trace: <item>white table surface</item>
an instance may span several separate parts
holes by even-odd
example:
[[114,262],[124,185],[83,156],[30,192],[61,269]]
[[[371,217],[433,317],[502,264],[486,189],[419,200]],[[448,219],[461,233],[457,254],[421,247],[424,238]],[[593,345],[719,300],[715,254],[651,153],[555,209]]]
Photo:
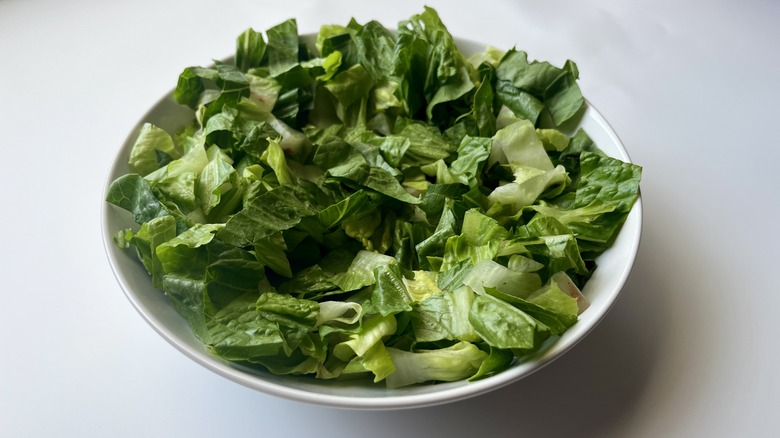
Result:
[[778,436],[780,432],[780,284],[778,280],[780,199],[778,188],[780,101],[780,3],[773,1],[445,1],[429,0],[455,35],[505,48],[516,45],[535,58],[560,65],[569,57],[579,64],[583,93],[607,118],[623,140],[633,160],[644,167],[642,194],[645,208],[643,239],[635,268],[617,304],[599,326],[570,352],[535,374],[493,393],[451,404],[413,410],[367,412],[333,409],[284,400],[250,390],[203,369],[167,344],[137,314],[114,279],[103,250],[99,222],[105,176],[119,146],[146,109],[173,87],[182,68],[231,54],[236,36],[249,26],[261,30],[295,16],[302,32],[316,32],[320,24],[379,19],[389,27],[421,10],[423,2],[315,1],[28,1],[0,0],[0,362],[0,437],[311,436],[494,436],[707,437]]

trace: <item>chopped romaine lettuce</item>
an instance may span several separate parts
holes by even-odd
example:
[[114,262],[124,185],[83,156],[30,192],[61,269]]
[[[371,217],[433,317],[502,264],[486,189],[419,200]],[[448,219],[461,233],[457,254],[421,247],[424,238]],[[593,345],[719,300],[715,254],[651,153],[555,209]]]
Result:
[[111,184],[106,201],[131,212],[139,228],[117,231],[115,243],[136,253],[152,280],[215,356],[279,374],[304,374],[326,379],[366,376],[391,388],[434,381],[473,380],[496,374],[570,328],[589,304],[580,291],[596,267],[596,258],[611,244],[638,196],[641,167],[605,156],[583,130],[570,137],[557,128],[576,119],[584,105],[573,61],[558,69],[546,62],[529,62],[526,52],[489,48],[466,59],[434,9],[426,8],[391,31],[377,22],[323,25],[312,48],[300,36],[293,18],[261,33],[249,28],[237,38],[235,64],[217,62],[211,67],[187,67],[181,74],[172,97],[194,110],[192,124],[172,133],[148,123],[142,126],[128,160],[131,171]]

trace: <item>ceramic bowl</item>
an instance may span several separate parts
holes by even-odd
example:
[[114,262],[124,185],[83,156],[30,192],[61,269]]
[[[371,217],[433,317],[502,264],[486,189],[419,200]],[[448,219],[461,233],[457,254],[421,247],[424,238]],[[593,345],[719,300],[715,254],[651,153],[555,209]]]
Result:
[[[242,368],[209,354],[201,341],[193,335],[189,326],[167,301],[162,292],[153,288],[150,277],[133,253],[119,248],[112,242],[112,237],[118,230],[130,227],[137,228],[130,214],[105,202],[102,208],[102,232],[106,253],[119,284],[131,303],[150,326],[174,347],[196,362],[218,374],[245,386],[279,397],[327,406],[357,409],[385,409],[408,408],[446,403],[486,393],[528,376],[563,354],[586,336],[602,319],[616,300],[628,277],[638,250],[641,231],[642,203],[640,198],[634,206],[613,245],[597,259],[598,268],[583,290],[591,305],[581,316],[580,320],[549,348],[532,360],[515,364],[501,373],[473,382],[459,382],[419,385],[395,389],[389,389],[361,381],[348,381],[344,382],[319,380],[303,376],[281,376],[261,371]],[[121,146],[107,176],[105,191],[110,182],[129,171],[127,161],[137,133],[144,122],[150,122],[172,133],[195,117],[190,109],[176,103],[171,92],[156,103],[140,119]],[[628,154],[618,137],[602,115],[588,102],[579,124],[605,153],[625,161],[630,161]],[[464,53],[468,54],[483,50],[485,45],[458,39],[458,44]]]

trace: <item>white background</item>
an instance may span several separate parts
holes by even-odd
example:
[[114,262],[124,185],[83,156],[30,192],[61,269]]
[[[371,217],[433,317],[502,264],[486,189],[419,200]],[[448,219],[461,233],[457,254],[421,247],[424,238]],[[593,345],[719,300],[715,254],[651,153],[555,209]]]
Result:
[[777,126],[780,121],[780,3],[771,1],[430,1],[454,35],[506,48],[516,45],[534,58],[560,65],[569,57],[579,63],[582,92],[612,124],[635,162],[643,166],[644,230],[636,266],[618,302],[600,325],[570,352],[535,374],[493,393],[447,405],[413,410],[366,412],[332,409],[284,400],[247,389],[202,368],[168,345],[137,314],[114,279],[103,250],[99,222],[105,178],[119,145],[146,110],[174,86],[180,70],[232,54],[235,37],[249,26],[261,31],[290,17],[297,18],[301,32],[316,32],[322,23],[346,24],[353,15],[361,22],[376,18],[390,27],[421,10],[423,2],[309,1],[38,1],[0,0],[0,391],[0,437],[95,436],[144,437],[169,436],[527,436],[686,437],[777,436],[780,425],[780,324],[778,150]]

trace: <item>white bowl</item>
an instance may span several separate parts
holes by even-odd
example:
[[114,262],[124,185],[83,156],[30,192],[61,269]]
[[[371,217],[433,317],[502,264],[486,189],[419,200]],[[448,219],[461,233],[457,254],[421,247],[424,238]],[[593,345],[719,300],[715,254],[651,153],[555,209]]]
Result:
[[[153,288],[150,277],[132,252],[118,248],[111,239],[118,230],[130,227],[137,228],[130,214],[105,202],[102,211],[102,225],[105,250],[115,275],[126,296],[148,324],[173,346],[196,362],[224,377],[251,388],[280,397],[327,406],[360,409],[387,409],[408,408],[446,403],[486,393],[521,379],[538,370],[570,349],[596,326],[615,302],[628,277],[638,250],[641,232],[642,203],[640,197],[635,204],[613,245],[597,259],[598,268],[583,290],[591,305],[580,317],[579,321],[551,346],[532,360],[515,364],[502,372],[478,381],[432,384],[390,389],[364,382],[318,380],[303,376],[281,376],[261,371],[243,368],[209,354],[200,340],[194,336],[189,326],[168,302],[161,291]],[[113,180],[130,171],[127,163],[130,151],[142,124],[148,121],[172,133],[193,119],[193,111],[176,103],[169,92],[143,116],[122,145],[109,171],[104,191],[104,199],[109,185]],[[580,125],[606,154],[630,162],[628,154],[618,137],[601,114],[588,102]],[[485,45],[457,39],[459,47],[467,55],[484,49]],[[307,41],[313,41],[314,35],[306,35]]]

